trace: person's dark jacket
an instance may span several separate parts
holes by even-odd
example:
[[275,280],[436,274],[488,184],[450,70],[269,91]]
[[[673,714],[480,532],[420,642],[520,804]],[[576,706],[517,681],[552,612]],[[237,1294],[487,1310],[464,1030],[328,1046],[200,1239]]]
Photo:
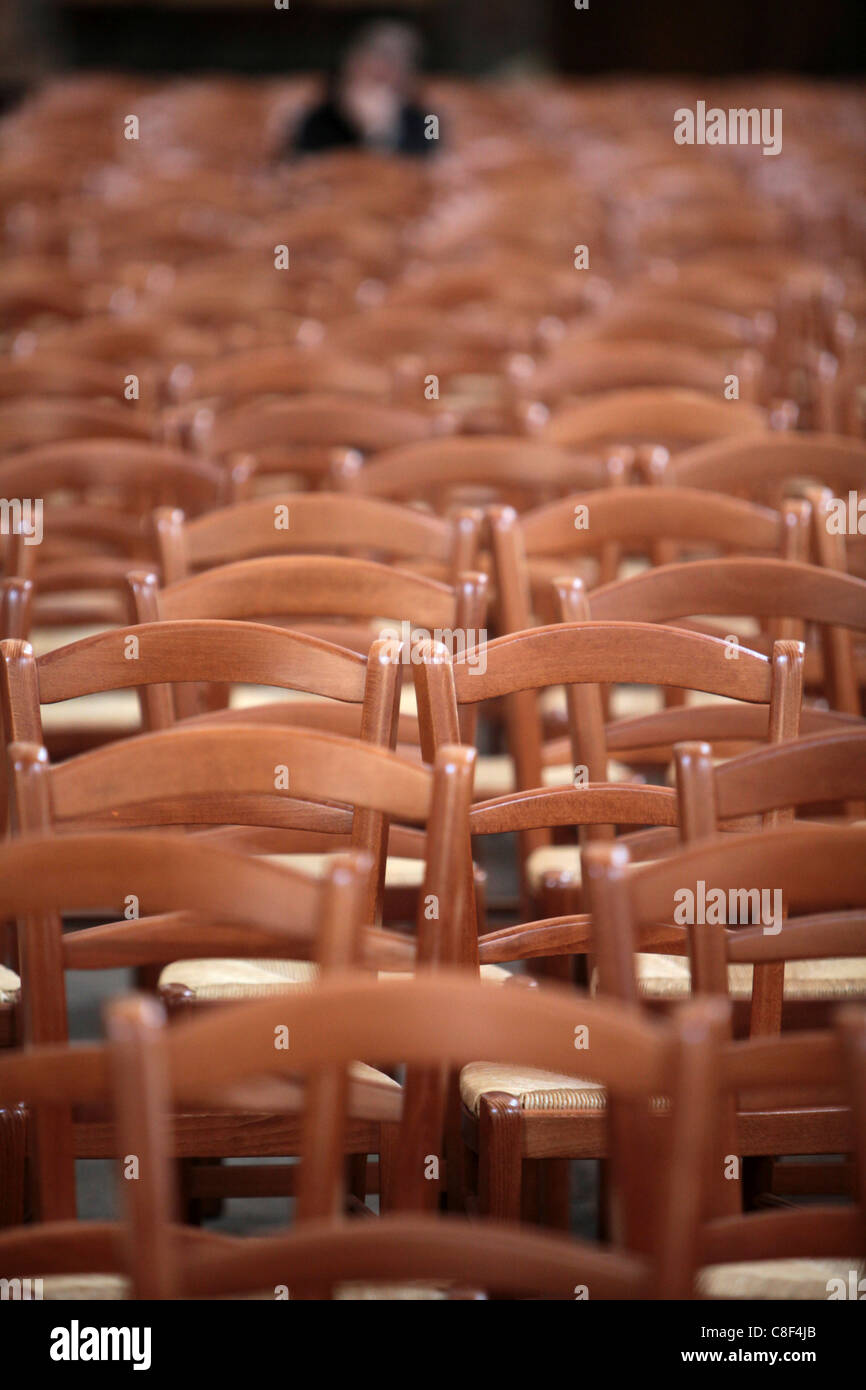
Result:
[[[332,96],[309,110],[295,131],[286,153],[290,155],[319,152],[335,148],[361,148],[365,146],[362,135]],[[426,156],[436,147],[437,141],[425,137],[425,115],[422,109],[408,102],[402,107],[398,135],[394,153],[411,156]]]

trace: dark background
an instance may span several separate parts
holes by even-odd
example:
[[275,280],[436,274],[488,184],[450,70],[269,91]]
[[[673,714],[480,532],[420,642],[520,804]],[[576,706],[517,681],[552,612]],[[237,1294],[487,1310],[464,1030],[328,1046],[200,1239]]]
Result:
[[[361,21],[383,15],[413,17],[425,39],[428,68],[472,75],[538,66],[573,74],[598,74],[619,71],[655,73],[683,71],[712,74],[773,70],[848,77],[862,72],[866,41],[866,0],[631,0],[589,0],[589,10],[576,11],[572,0],[407,0],[382,7],[346,0],[291,0],[290,11],[276,11],[272,0],[0,0],[0,18],[7,13],[6,29],[15,28],[21,78],[39,68],[116,68],[157,74],[215,70],[273,73],[328,66]],[[8,52],[2,66],[10,78]]]

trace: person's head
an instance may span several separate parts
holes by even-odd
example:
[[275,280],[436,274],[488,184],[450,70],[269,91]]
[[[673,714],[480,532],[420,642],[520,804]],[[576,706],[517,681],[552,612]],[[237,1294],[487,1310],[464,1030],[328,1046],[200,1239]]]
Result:
[[357,36],[345,55],[342,66],[342,77],[345,82],[388,88],[403,97],[410,86],[416,70],[419,53],[419,43],[415,32],[410,26],[398,22],[380,21],[364,27]]

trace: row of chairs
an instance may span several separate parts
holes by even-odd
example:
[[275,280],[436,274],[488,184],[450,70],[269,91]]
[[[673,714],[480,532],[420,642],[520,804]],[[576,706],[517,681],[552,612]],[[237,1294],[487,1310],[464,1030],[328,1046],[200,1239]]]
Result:
[[[860,1279],[863,1254],[863,850],[866,561],[856,521],[866,468],[857,403],[862,290],[852,96],[786,89],[786,134],[796,171],[776,179],[735,151],[672,153],[667,89],[627,89],[646,104],[643,134],[621,89],[433,87],[450,148],[420,169],[373,155],[334,154],[279,169],[265,162],[277,128],[307,100],[304,84],[142,84],[102,79],[48,86],[0,129],[0,196],[10,257],[0,287],[11,328],[0,368],[0,487],[10,511],[0,606],[6,833],[0,880],[5,937],[0,965],[0,1275],[44,1277],[53,1297],[301,1296],[820,1297]],[[142,997],[108,1003],[106,1043],[70,1040],[76,971],[135,969]],[[122,1223],[77,1221],[76,1159],[136,1156],[139,1180],[121,1181]],[[293,1230],[243,1241],[201,1228],[226,1197],[292,1196]],[[597,1245],[571,1238],[570,1162],[601,1161]],[[137,112],[138,139],[124,139],[120,112]],[[821,215],[802,195],[821,185]]]
[[[136,1163],[135,1180],[122,1185],[127,1224],[50,1222],[0,1233],[2,1267],[45,1279],[52,1297],[81,1296],[82,1273],[92,1275],[88,1296],[161,1298],[259,1293],[259,1297],[384,1296],[417,1298],[472,1297],[473,1288],[554,1298],[691,1297],[697,1284],[707,1297],[760,1295],[758,1277],[771,1273],[785,1296],[847,1296],[863,1235],[863,1205],[717,1215],[722,1178],[731,1174],[730,1131],[719,1122],[741,1098],[745,1128],[759,1134],[769,1087],[797,1100],[828,1088],[843,1102],[834,1111],[839,1143],[856,1145],[861,1186],[865,1035],[861,1012],[848,1011],[834,1030],[735,1044],[725,1040],[730,1019],[721,1000],[696,1000],[670,1022],[643,1020],[634,1010],[549,987],[530,992],[477,986],[466,972],[436,970],[390,986],[386,1016],[380,985],[334,968],[317,989],[204,1016],[167,1032],[150,1001],[129,999],[110,1006],[107,1043],[74,1049],[45,1046],[0,1057],[0,1093],[9,1099],[25,1094],[50,1134],[74,1101],[101,1107],[114,1096],[113,1149]],[[513,1066],[572,1069],[577,1038],[597,1097],[610,1097],[619,1211],[609,1249],[501,1223],[472,1223],[430,1214],[447,1098],[442,1076],[491,1043]],[[4,911],[23,911],[125,890],[131,869],[154,905],[186,899],[187,907],[249,922],[253,900],[272,944],[315,923],[335,968],[337,940],[347,943],[364,889],[357,861],[344,861],[296,910],[301,921],[286,922],[284,887],[269,868],[152,836],[136,837],[122,874],[110,868],[114,837],[82,836],[58,846],[37,839],[3,851],[4,868],[39,876],[40,890],[4,893]],[[263,1102],[282,1111],[283,1145],[293,1128],[302,1149],[295,1227],[287,1234],[243,1241],[174,1225],[176,1195],[166,1157],[177,1146],[199,1152],[193,1129],[215,1105],[226,1151],[234,1109],[242,1105],[248,1126]],[[388,1172],[388,1212],[372,1223],[340,1219],[345,1148],[359,1135],[356,1062],[358,1054],[408,1062],[401,1118],[374,1122]],[[841,901],[863,892],[862,874],[843,839],[858,832],[824,830],[807,838],[785,831],[750,839],[748,847],[773,858],[792,901],[812,902],[816,880],[800,850],[829,850]],[[647,903],[643,916],[668,905],[678,866],[666,863],[640,875],[641,898],[623,879],[620,865],[596,861],[600,892]],[[507,1128],[524,1127],[530,1116],[502,1094],[496,1098]],[[614,908],[604,924],[620,941],[621,958],[631,953],[627,922]],[[552,1114],[541,1118],[547,1144],[562,1152],[564,1119]],[[739,882],[741,846],[716,849],[714,870],[727,858]],[[56,1148],[43,1174],[52,1194],[64,1171]],[[514,1198],[504,1175],[490,1173],[488,1196]],[[299,1076],[307,1082],[302,1125],[292,1125]],[[290,1040],[290,1069],[274,1060],[279,1038]],[[538,1154],[530,1126],[517,1153]],[[176,893],[165,894],[167,871]]]

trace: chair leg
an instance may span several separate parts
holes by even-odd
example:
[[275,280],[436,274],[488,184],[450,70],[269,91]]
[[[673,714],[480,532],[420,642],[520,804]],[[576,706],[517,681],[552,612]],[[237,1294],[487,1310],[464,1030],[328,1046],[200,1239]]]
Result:
[[178,1159],[178,1195],[181,1222],[200,1227],[206,1219],[217,1219],[223,1212],[223,1200],[219,1197],[199,1197],[194,1194],[196,1169],[203,1166],[220,1166],[221,1160],[217,1158],[188,1159]]
[[522,1161],[521,1142],[521,1110],[518,1098],[504,1093],[490,1092],[481,1097],[478,1138],[479,1156],[479,1208],[482,1215],[518,1222],[520,1218]]
[[598,1175],[598,1192],[596,1238],[600,1243],[606,1243],[611,1240],[610,1227],[610,1191],[611,1187],[610,1166],[607,1158],[601,1158],[599,1162]]
[[24,1222],[26,1187],[26,1145],[27,1121],[24,1106],[0,1108],[0,1227],[20,1225]]
[[353,1154],[348,1157],[347,1164],[347,1191],[363,1205],[366,1201],[367,1189],[367,1154]]
[[742,1182],[743,1206],[746,1211],[754,1210],[762,1205],[766,1195],[772,1193],[774,1165],[773,1158],[768,1156],[746,1156],[742,1162]]
[[394,1123],[381,1123],[380,1128],[379,1151],[379,1215],[393,1209],[396,1178],[395,1166],[398,1125]]
[[542,1184],[542,1202],[543,1224],[548,1227],[567,1232],[570,1228],[571,1211],[570,1204],[570,1163],[568,1159],[546,1159],[541,1166]]
[[[571,882],[568,875],[554,871],[550,871],[543,876],[533,909],[533,915],[548,918],[577,914],[585,910],[581,888]],[[579,984],[584,987],[588,985],[587,960],[585,956],[564,956],[533,959],[529,968],[533,974]]]
[[145,993],[154,994],[158,993],[159,983],[162,967],[158,965],[147,965],[137,967],[135,971],[135,990]]
[[536,1225],[540,1224],[541,1218],[541,1198],[543,1161],[534,1159],[526,1159],[523,1163],[521,1203],[521,1219],[524,1223]]
[[448,1211],[463,1213],[467,1212],[472,1185],[472,1156],[463,1136],[462,1122],[463,1108],[459,1085],[459,1077],[455,1075],[450,1078],[446,1104],[446,1118],[444,1140],[444,1150],[446,1165],[445,1204]]

